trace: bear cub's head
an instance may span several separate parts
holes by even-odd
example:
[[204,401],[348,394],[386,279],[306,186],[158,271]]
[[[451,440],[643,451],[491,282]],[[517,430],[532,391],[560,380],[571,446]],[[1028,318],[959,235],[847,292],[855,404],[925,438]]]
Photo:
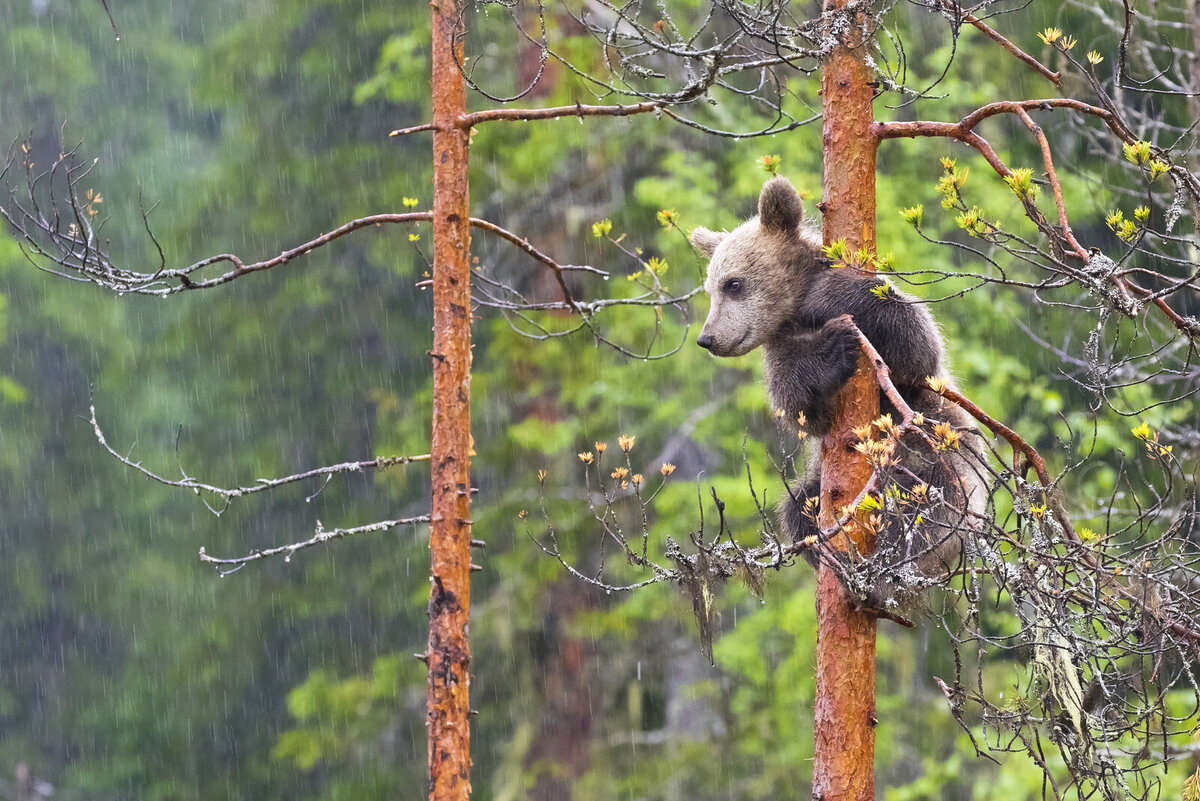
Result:
[[717,356],[730,357],[743,355],[768,341],[792,315],[803,296],[812,272],[823,260],[819,234],[804,224],[802,199],[787,178],[777,177],[766,182],[761,192],[758,205],[759,214],[727,234],[696,227],[690,238],[692,245],[710,260],[705,286],[711,300],[710,309],[697,343]]

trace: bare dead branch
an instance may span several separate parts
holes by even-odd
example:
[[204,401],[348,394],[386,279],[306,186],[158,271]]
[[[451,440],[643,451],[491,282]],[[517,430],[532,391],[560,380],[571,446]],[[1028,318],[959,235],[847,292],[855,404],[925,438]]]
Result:
[[255,550],[241,557],[222,558],[209,555],[203,547],[198,551],[201,561],[212,564],[216,567],[222,576],[235,572],[250,562],[281,555],[287,563],[296,552],[334,540],[356,535],[386,531],[406,525],[426,524],[431,521],[430,515],[421,515],[413,517],[382,521],[352,528],[325,529],[318,520],[315,534],[310,539],[281,546]]
[[90,423],[97,441],[111,456],[126,466],[163,485],[189,490],[197,495],[207,493],[220,499],[223,504],[219,509],[205,503],[212,512],[219,516],[233,500],[246,496],[315,478],[325,478],[326,482],[335,475],[385,469],[393,466],[430,461],[430,454],[410,456],[378,457],[374,459],[348,462],[320,467],[278,478],[259,478],[252,485],[224,488],[202,482],[191,476],[180,466],[180,479],[169,479],[147,468],[143,464],[116,450],[110,445],[97,420],[95,402],[89,404]]
[[656,101],[639,103],[628,105],[586,105],[578,103],[574,105],[549,108],[533,109],[500,108],[469,113],[459,118],[456,123],[459,127],[467,130],[479,124],[495,121],[531,121],[553,119],[564,117],[578,117],[581,121],[584,117],[601,116],[621,117],[661,110],[666,103]]
[[394,130],[389,133],[389,137],[397,137],[420,132],[436,130],[436,126],[432,123],[427,123],[400,129]]

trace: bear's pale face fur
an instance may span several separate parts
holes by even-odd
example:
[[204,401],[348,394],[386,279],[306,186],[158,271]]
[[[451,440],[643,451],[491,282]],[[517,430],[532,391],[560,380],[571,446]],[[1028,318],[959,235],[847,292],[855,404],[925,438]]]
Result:
[[743,355],[770,340],[784,322],[790,318],[807,287],[807,274],[821,259],[820,236],[803,225],[801,199],[787,179],[780,177],[766,183],[759,198],[759,216],[744,223],[730,233],[718,233],[702,228],[695,229],[690,240],[698,251],[711,259],[704,287],[711,300],[710,309],[698,341],[714,355],[728,357]]

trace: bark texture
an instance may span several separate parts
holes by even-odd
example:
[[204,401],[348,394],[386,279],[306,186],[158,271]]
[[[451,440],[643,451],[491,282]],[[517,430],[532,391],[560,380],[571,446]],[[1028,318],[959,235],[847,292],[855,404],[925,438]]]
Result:
[[[875,682],[875,617],[856,610],[832,570],[823,566],[819,572],[817,598],[818,632],[816,667],[814,798],[829,801],[870,801],[874,798]],[[826,244],[843,237],[852,249],[875,247],[875,166],[876,140],[872,132],[872,77],[855,32],[829,55],[822,72],[824,177],[824,239]],[[853,450],[852,428],[874,419],[879,415],[878,389],[865,356],[860,356],[859,370],[839,395],[833,428],[822,443],[822,528],[835,524],[840,508],[853,501],[870,477],[871,469],[865,458]],[[848,536],[862,553],[874,547],[865,530],[853,525]],[[844,7],[847,0],[826,0],[826,11]],[[836,547],[847,549],[852,545],[845,537]]]
[[432,60],[434,145],[433,250],[434,341],[431,356],[434,379],[432,440],[431,559],[431,586],[429,613],[427,728],[429,771],[429,798],[433,801],[466,801],[470,796],[468,619],[470,599],[470,415],[471,317],[469,257],[468,132],[455,123],[466,111],[464,81],[457,65],[462,62],[462,32],[459,28],[461,0],[440,0],[432,5]]

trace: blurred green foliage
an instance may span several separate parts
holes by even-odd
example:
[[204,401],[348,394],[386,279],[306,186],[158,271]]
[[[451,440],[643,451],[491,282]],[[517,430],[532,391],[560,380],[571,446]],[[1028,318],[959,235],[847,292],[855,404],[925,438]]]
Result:
[[[346,526],[423,509],[429,484],[420,466],[330,482],[248,499],[216,519],[195,498],[143,480],[102,454],[82,416],[92,395],[111,442],[165,475],[181,469],[213,483],[240,484],[340,460],[428,451],[430,302],[415,284],[426,270],[427,242],[384,228],[366,231],[271,273],[165,302],[114,297],[34,271],[9,238],[0,242],[0,654],[0,773],[25,760],[66,799],[377,798],[420,795],[425,773],[423,669],[409,654],[423,650],[427,562],[422,529],[347,541],[219,578],[196,561],[197,548],[231,554],[308,537],[317,521]],[[680,464],[654,505],[654,529],[681,539],[697,525],[697,472],[725,499],[734,529],[752,531],[757,519],[743,471],[769,478],[777,440],[756,355],[719,364],[689,342],[706,307],[701,299],[686,318],[667,308],[656,354],[684,344],[666,360],[637,361],[595,345],[587,333],[532,342],[486,309],[475,329],[476,535],[488,540],[473,596],[475,798],[520,800],[555,778],[577,798],[762,799],[802,793],[810,776],[814,622],[810,573],[802,567],[770,576],[761,602],[739,585],[722,591],[715,668],[700,658],[689,602],[672,586],[609,597],[571,578],[526,535],[543,536],[538,517],[538,469],[547,470],[546,498],[567,558],[595,570],[600,538],[577,497],[584,469],[576,454],[637,435],[632,460],[657,487],[662,461]],[[150,219],[172,265],[224,251],[262,258],[361,214],[398,209],[402,196],[431,200],[427,138],[386,139],[388,130],[426,121],[429,109],[427,9],[379,0],[180,4],[133,0],[112,5],[122,37],[116,42],[100,4],[9,3],[0,9],[0,120],[11,138],[32,130],[33,159],[46,163],[65,141],[93,158],[114,255],[144,268],[157,262],[140,226],[139,206],[155,207]],[[761,140],[715,140],[650,116],[486,127],[474,139],[471,179],[476,213],[518,231],[565,262],[602,264],[614,279],[580,286],[592,294],[632,293],[639,264],[590,232],[593,221],[612,219],[611,235],[671,265],[662,280],[680,292],[700,283],[703,267],[680,234],[657,223],[656,212],[671,208],[682,226],[732,227],[753,211],[766,155],[813,200],[821,195],[818,127]],[[1041,774],[1017,758],[999,769],[975,757],[930,677],[949,674],[942,631],[882,631],[878,778],[889,799],[1039,797]],[[933,299],[962,386],[985,408],[1039,444],[1057,467],[1069,460],[1065,430],[1084,431],[1086,402],[1014,323],[1050,313],[990,287],[960,296],[952,281],[913,290]],[[879,160],[879,243],[904,271],[964,259],[917,237],[898,211],[922,201],[927,231],[949,235],[956,225],[936,204],[941,155],[965,157],[960,146],[925,140],[888,143]],[[969,30],[933,115],[945,120],[992,99],[1045,91],[1019,64]],[[524,46],[501,14],[469,19],[468,51],[479,46],[490,88],[505,95],[521,89],[511,56]],[[513,247],[476,235],[480,269],[539,298],[554,289]],[[1076,225],[1103,229],[1104,168],[1075,144],[1066,191],[1082,199]],[[917,74],[934,74],[949,53],[943,30],[916,12],[900,20]],[[599,316],[605,331],[629,347],[647,347],[655,327],[652,310],[618,307]],[[989,214],[1023,226],[1013,193],[979,169],[970,187]],[[553,66],[530,104],[588,101],[580,86]],[[1038,164],[1035,146],[994,126],[988,136],[1009,164]],[[1098,420],[1099,454],[1135,448],[1124,420]],[[1101,460],[1073,490],[1088,497],[1112,490],[1115,473]],[[599,63],[591,39],[552,19],[566,51]],[[813,81],[795,78],[797,104],[817,104]],[[743,112],[718,105],[710,114],[730,122]],[[548,315],[539,321],[556,330],[571,322]]]

